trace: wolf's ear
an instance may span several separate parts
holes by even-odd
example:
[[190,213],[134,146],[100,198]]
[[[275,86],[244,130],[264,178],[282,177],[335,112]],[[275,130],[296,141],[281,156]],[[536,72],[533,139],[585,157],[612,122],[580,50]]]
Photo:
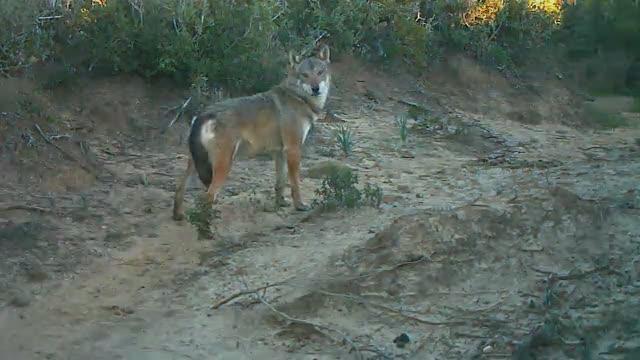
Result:
[[294,55],[294,53],[293,51],[289,51],[289,63],[291,67],[293,67],[301,62],[301,59],[299,55]]
[[328,62],[330,62],[330,52],[329,47],[325,44],[323,44],[319,49],[318,54],[318,58],[321,60]]

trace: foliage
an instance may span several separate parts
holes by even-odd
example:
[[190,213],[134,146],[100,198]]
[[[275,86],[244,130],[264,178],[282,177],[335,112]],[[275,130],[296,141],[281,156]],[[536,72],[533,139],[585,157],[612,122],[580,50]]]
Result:
[[592,126],[599,129],[605,130],[609,130],[621,127],[628,125],[628,121],[620,114],[614,114],[601,110],[600,110],[595,107],[590,105],[585,105],[585,116],[584,120],[585,124]]
[[224,0],[192,0],[82,1],[0,0],[0,18],[4,25],[0,38],[0,73],[12,74],[33,64],[51,60],[61,63],[64,71],[46,84],[50,86],[66,83],[64,77],[79,70],[103,74],[134,73],[147,77],[170,77],[187,86],[206,78],[208,87],[221,87],[247,92],[263,90],[282,78],[287,50],[308,50],[318,39],[331,45],[335,57],[353,53],[370,60],[405,64],[419,72],[447,51],[464,51],[485,63],[501,69],[512,70],[543,53],[542,49],[554,50],[557,43],[572,59],[597,56],[607,52],[623,52],[631,62],[640,58],[640,9],[636,0],[603,1],[517,0],[382,0],[373,2],[365,0],[306,0],[243,2]]
[[345,126],[341,126],[335,131],[336,140],[345,155],[349,155],[352,151],[354,143],[353,136],[353,131],[349,127]]
[[196,197],[194,206],[188,209],[186,213],[187,219],[196,229],[198,234],[198,237],[202,239],[208,239],[212,237],[211,226],[212,221],[215,215],[215,211],[204,195],[203,196]]
[[[575,6],[567,7],[563,15],[563,25],[560,31],[555,35],[556,41],[564,44],[566,56],[572,60],[590,60],[590,65],[586,74],[591,83],[597,86],[599,91],[629,92],[636,93],[640,90],[640,2],[632,0],[600,1],[596,0],[585,0],[578,2]],[[624,60],[622,64],[615,64],[611,59],[610,54],[615,54],[616,58]]]
[[567,45],[569,55],[576,57],[590,56],[606,50],[610,51],[623,50],[628,52],[635,57],[640,56],[640,6],[637,1],[633,0],[601,1],[595,0],[582,0],[576,6],[568,7],[565,12],[563,21],[564,23],[562,31],[559,35]]
[[330,173],[324,177],[320,187],[315,190],[316,197],[313,202],[313,207],[318,207],[324,210],[333,210],[337,208],[355,208],[364,205],[379,207],[382,200],[382,190],[376,185],[366,184],[362,191],[355,185],[358,185],[358,176],[349,167],[337,167],[332,169]]
[[38,61],[48,58],[53,50],[53,34],[48,23],[37,19],[43,14],[47,15],[41,0],[25,0],[21,1],[9,0],[0,0],[0,23],[2,23],[2,31],[0,31],[0,75],[14,71],[18,71]]
[[395,118],[395,122],[398,127],[400,136],[402,142],[405,143],[407,138],[408,132],[408,127],[407,118],[403,113]]
[[71,49],[89,49],[89,54],[80,62],[94,69],[107,73],[128,72],[137,73],[146,77],[169,76],[180,82],[190,84],[201,78],[212,79],[223,86],[256,91],[264,90],[281,76],[282,62],[276,55],[271,36],[275,29],[273,18],[275,2],[269,1],[233,6],[224,1],[155,1],[145,1],[144,11],[135,11],[127,1],[107,1],[104,6],[87,3],[80,10],[79,15],[72,18],[67,29],[66,37]]

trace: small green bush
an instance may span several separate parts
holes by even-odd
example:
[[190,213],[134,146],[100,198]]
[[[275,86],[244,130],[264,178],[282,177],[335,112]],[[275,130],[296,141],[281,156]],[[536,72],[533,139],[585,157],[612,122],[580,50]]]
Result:
[[196,197],[194,206],[188,209],[186,213],[187,220],[196,228],[199,239],[208,239],[212,238],[211,224],[215,215],[215,211],[209,202],[207,200],[205,195]]
[[397,127],[398,127],[399,133],[402,143],[405,143],[407,139],[408,131],[408,120],[407,118],[403,113],[395,118],[395,122]]
[[362,191],[357,187],[358,183],[358,176],[350,168],[344,167],[337,167],[324,177],[320,187],[315,191],[316,197],[313,201],[313,206],[326,210],[334,210],[338,208],[347,208],[351,209],[365,205],[369,205],[375,207],[379,207],[382,200],[382,191],[379,187],[367,184]]
[[336,140],[345,155],[351,154],[353,148],[354,142],[354,133],[349,127],[341,125],[335,132]]

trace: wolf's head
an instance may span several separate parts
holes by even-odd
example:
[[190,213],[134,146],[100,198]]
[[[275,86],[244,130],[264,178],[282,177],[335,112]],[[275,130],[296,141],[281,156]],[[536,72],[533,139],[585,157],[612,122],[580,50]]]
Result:
[[330,82],[330,71],[329,67],[330,61],[330,52],[328,46],[323,45],[315,55],[303,59],[299,56],[289,52],[289,67],[288,80],[289,86],[294,86],[301,95],[308,97],[315,102],[321,107],[323,107],[328,94]]

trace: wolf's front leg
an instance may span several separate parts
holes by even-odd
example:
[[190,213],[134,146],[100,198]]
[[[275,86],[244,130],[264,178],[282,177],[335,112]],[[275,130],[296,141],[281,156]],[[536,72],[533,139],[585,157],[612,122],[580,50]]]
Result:
[[195,172],[195,167],[192,160],[189,156],[187,168],[184,174],[179,178],[177,182],[176,187],[174,198],[173,217],[174,220],[179,221],[184,219],[184,215],[183,202],[185,193],[186,185],[187,180],[191,174]]
[[306,211],[310,208],[302,201],[301,197],[299,184],[300,182],[300,174],[301,150],[299,145],[294,146],[289,146],[287,149],[287,153],[288,175],[291,188],[291,194],[293,201],[294,206],[296,210],[301,211]]
[[286,166],[284,158],[284,152],[281,150],[279,150],[274,153],[275,165],[276,182],[275,183],[275,204],[276,208],[285,207],[290,205],[288,201],[284,199],[283,191],[285,184],[285,178]]

